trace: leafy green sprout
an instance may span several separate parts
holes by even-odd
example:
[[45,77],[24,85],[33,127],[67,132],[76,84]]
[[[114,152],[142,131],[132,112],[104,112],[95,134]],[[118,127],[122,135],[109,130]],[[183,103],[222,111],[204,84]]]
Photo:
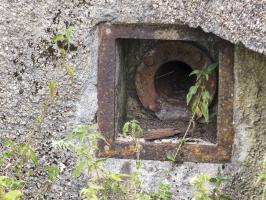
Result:
[[260,182],[261,183],[263,184],[262,199],[262,200],[266,200],[266,155],[265,155],[262,161],[262,170],[258,177],[256,185],[257,183],[257,186]]
[[173,195],[171,191],[171,188],[169,182],[166,180],[164,180],[158,184],[159,186],[159,190],[157,191],[153,191],[145,192],[143,191],[137,192],[134,199],[137,200],[171,200]]
[[[41,113],[37,116],[36,121],[34,128],[27,133],[25,138],[26,142],[22,143],[18,143],[8,139],[3,139],[3,146],[7,149],[0,153],[0,166],[5,166],[5,171],[14,172],[17,177],[21,178],[26,179],[25,182],[27,182],[28,177],[33,175],[34,171],[33,169],[28,169],[27,168],[28,172],[24,173],[26,165],[31,164],[38,167],[39,169],[47,171],[49,180],[56,179],[51,177],[56,175],[57,171],[55,167],[45,167],[39,165],[37,156],[32,145],[33,136],[36,132],[40,131],[40,128],[44,120],[48,113],[48,109],[50,105],[53,101],[56,96],[57,96],[58,92],[59,85],[55,80],[51,80],[49,84],[50,92],[50,97],[44,102]],[[59,34],[52,38],[52,41],[55,42],[62,41],[67,44],[67,52],[63,49],[60,49],[61,54],[62,62],[67,69],[70,76],[73,81],[74,77],[74,70],[72,65],[66,63],[66,53],[68,52],[73,38],[73,27],[68,27],[65,32],[65,34]],[[12,162],[12,164],[9,163]]]
[[[44,120],[48,113],[48,109],[51,104],[54,100],[58,93],[59,84],[54,80],[50,80],[49,86],[50,92],[50,96],[43,104],[41,113],[36,117],[36,123],[33,129],[28,132],[25,138],[26,142],[22,143],[18,143],[8,139],[5,139],[4,143],[5,151],[0,153],[0,166],[5,166],[5,170],[10,172],[14,172],[17,177],[23,178],[26,183],[27,179],[34,174],[34,169],[26,169],[28,170],[25,174],[23,171],[27,168],[26,165],[33,164],[34,167],[38,168],[47,172],[50,183],[58,177],[59,171],[55,166],[43,166],[39,165],[37,156],[32,145],[33,136],[36,132],[40,131],[41,125],[43,124]],[[73,66],[67,62],[67,54],[70,50],[70,48],[73,38],[73,29],[70,25],[66,29],[64,34],[57,34],[50,40],[55,43],[61,42],[64,44],[63,48],[60,48],[61,60],[62,65],[65,66],[72,81],[74,80],[74,70]],[[50,188],[45,180],[43,188]],[[43,190],[42,192],[39,192],[38,196],[42,195]],[[12,161],[12,164],[9,163]]]
[[64,34],[57,34],[53,37],[51,39],[52,42],[56,43],[60,41],[63,42],[65,42],[67,46],[67,51],[69,51],[71,43],[72,43],[73,37],[73,28],[72,26],[68,26],[66,29]]
[[51,166],[45,166],[45,170],[46,169],[48,175],[48,179],[53,182],[54,181],[55,181],[60,174],[60,171],[57,166],[53,165]]
[[22,189],[24,184],[27,180],[29,176],[33,174],[31,167],[35,167],[39,166],[38,158],[34,151],[32,146],[28,143],[18,143],[10,139],[6,138],[2,138],[1,141],[3,146],[3,150],[0,154],[0,166],[4,168],[4,172],[6,172],[6,176],[0,176],[0,199],[9,200],[17,199],[21,199],[23,195]]
[[227,179],[227,178],[222,175],[221,170],[219,167],[216,174],[213,178],[209,173],[203,173],[196,177],[194,177],[191,179],[190,180],[190,184],[195,187],[195,190],[193,200],[232,200],[231,197],[223,193],[221,189],[222,183],[223,183],[228,180]]
[[23,196],[23,194],[21,190],[19,189],[24,182],[20,180],[15,179],[7,176],[0,176],[0,199],[3,200],[20,200]]
[[97,127],[94,125],[80,125],[77,130],[69,134],[65,139],[53,142],[53,146],[64,150],[68,150],[72,152],[76,155],[76,165],[73,171],[73,177],[78,178],[82,173],[88,181],[87,186],[80,191],[80,195],[87,200],[99,200],[97,199],[107,200],[109,195],[118,195],[125,196],[127,190],[122,186],[123,179],[130,176],[126,174],[114,173],[110,171],[105,167],[104,162],[106,159],[101,158],[97,158],[95,155],[98,149],[98,141],[104,141],[107,143],[104,137],[97,131]]
[[63,43],[63,47],[59,47],[61,60],[61,65],[66,68],[67,71],[72,81],[74,80],[75,72],[74,73],[74,68],[73,64],[69,63],[67,59],[67,56],[70,50],[70,47],[72,43],[73,39],[73,28],[72,26],[68,26],[66,29],[64,34],[57,34],[53,37],[51,39],[52,42],[58,44],[59,42]]
[[124,136],[131,135],[134,141],[136,149],[136,158],[137,156],[136,164],[139,169],[141,165],[140,157],[140,153],[142,149],[142,144],[141,146],[140,140],[139,138],[143,137],[143,131],[138,121],[134,119],[133,120],[126,122],[123,127],[123,134]]
[[[29,143],[23,143],[19,144],[10,139],[2,139],[5,148],[0,154],[0,166],[7,166],[5,167],[6,171],[8,169],[14,172],[17,176],[21,177],[22,175],[22,170],[25,165],[25,164],[29,163],[34,165],[35,166],[39,165],[38,164],[38,159],[32,147]],[[14,165],[9,165],[9,164],[12,160],[15,161]]]
[[209,92],[205,86],[206,81],[208,81],[210,75],[215,69],[218,65],[217,63],[213,63],[215,64],[206,65],[200,70],[195,70],[191,72],[189,76],[196,76],[196,81],[195,85],[191,86],[188,93],[186,97],[187,103],[187,105],[191,105],[192,116],[189,121],[189,123],[185,132],[184,135],[179,143],[175,153],[168,153],[166,154],[166,158],[170,161],[175,162],[179,152],[180,152],[182,146],[186,141],[186,137],[192,126],[195,126],[195,120],[198,118],[204,117],[205,122],[209,122],[209,109],[208,111],[210,96]]
[[155,196],[156,198],[154,199],[167,200],[171,200],[172,198],[173,193],[171,192],[171,188],[170,183],[166,180],[162,181],[159,185],[159,191],[155,193],[154,197]]

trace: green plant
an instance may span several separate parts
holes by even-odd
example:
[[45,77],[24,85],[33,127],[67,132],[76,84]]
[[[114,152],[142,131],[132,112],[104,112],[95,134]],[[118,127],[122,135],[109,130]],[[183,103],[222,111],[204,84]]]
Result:
[[[220,168],[219,167],[217,173],[215,177],[211,177],[208,173],[203,173],[201,174],[197,177],[195,177],[190,180],[190,184],[194,186],[196,188],[194,197],[192,198],[195,200],[231,200],[231,198],[223,193],[221,189],[221,185],[224,181],[228,180],[222,175]],[[212,187],[212,189],[211,189],[209,185],[213,186]]]
[[59,48],[60,54],[60,65],[66,68],[69,75],[73,82],[74,78],[74,68],[73,64],[69,63],[68,56],[69,51],[70,53],[70,48],[72,43],[73,37],[73,28],[72,26],[68,26],[66,29],[64,34],[57,34],[53,37],[52,37],[51,41],[57,44]]
[[22,192],[19,188],[20,188],[23,182],[24,181],[14,179],[6,176],[0,176],[0,199],[3,200],[19,200],[23,197],[23,193]]
[[[37,195],[38,197],[42,195],[47,191],[49,187],[56,178],[59,172],[59,170],[54,166],[44,166],[39,164],[38,158],[32,146],[28,143],[19,143],[12,140],[4,138],[2,140],[3,146],[3,150],[0,154],[0,166],[3,170],[5,172],[5,176],[1,176],[2,192],[5,185],[5,190],[11,190],[8,194],[9,196],[14,195],[18,200],[17,196],[24,193],[23,192],[24,185],[30,181],[30,177],[33,176],[36,171],[40,171],[47,172],[48,176],[48,180],[43,182],[42,188]],[[16,184],[15,191],[13,191],[15,186]]]
[[135,199],[136,200],[152,200],[153,199],[150,194],[148,194],[144,192],[138,192],[137,194],[136,192]]
[[46,169],[48,175],[48,179],[53,182],[54,181],[55,181],[60,174],[60,171],[57,166],[53,165],[51,166],[45,166],[45,170]]
[[159,191],[157,192],[146,192],[141,189],[140,170],[142,163],[140,159],[140,153],[142,149],[142,144],[141,146],[140,138],[143,137],[143,130],[137,120],[133,119],[125,123],[123,127],[123,133],[125,136],[130,135],[132,138],[135,144],[136,150],[136,168],[137,170],[130,175],[131,184],[131,188],[130,191],[133,191],[134,195],[133,195],[135,200],[154,200],[152,199],[161,200],[170,200],[172,196],[169,183],[165,180],[159,184]]
[[[34,175],[35,171],[41,171],[46,172],[48,176],[48,180],[43,182],[42,188],[39,192],[36,198],[38,198],[45,193],[49,189],[51,184],[57,177],[59,173],[59,169],[55,166],[44,166],[38,163],[38,157],[34,149],[34,135],[41,131],[41,127],[44,121],[48,114],[48,110],[50,106],[54,101],[58,95],[58,91],[59,85],[55,80],[50,80],[49,87],[50,91],[50,95],[44,102],[40,114],[36,118],[36,122],[31,130],[27,131],[24,135],[24,142],[17,142],[8,138],[1,138],[2,150],[0,154],[0,166],[3,172],[5,173],[1,174],[0,193],[0,199],[18,199],[22,196],[23,182],[26,186],[26,182],[30,181],[30,177]],[[73,31],[72,27],[67,27],[65,34],[59,34],[51,38],[52,42],[60,43],[61,41],[62,48],[60,48],[60,52],[61,62],[63,66],[65,66],[72,81],[73,81],[74,77],[74,72],[73,65],[68,64],[67,56],[73,37]],[[14,189],[14,184],[19,182],[18,186]],[[16,180],[18,176],[19,180]]]
[[133,191],[133,198],[137,200],[140,199],[147,199],[147,200],[151,198],[152,197],[141,189],[141,184],[140,175],[141,177],[140,169],[142,165],[142,163],[140,159],[140,153],[142,149],[142,146],[140,142],[140,139],[143,135],[143,131],[138,121],[134,119],[125,123],[123,127],[123,135],[125,136],[130,135],[132,138],[135,144],[136,158],[136,171],[132,172],[130,177],[131,185],[130,190]]
[[107,200],[109,196],[119,196],[119,198],[124,197],[127,191],[122,185],[123,179],[129,177],[127,174],[113,173],[107,169],[104,165],[105,159],[95,157],[95,154],[98,149],[98,143],[100,140],[106,142],[104,138],[96,129],[95,125],[80,125],[77,130],[69,134],[65,139],[58,141],[54,141],[53,144],[54,146],[65,150],[69,150],[76,155],[76,166],[73,172],[73,177],[79,177],[82,173],[88,181],[87,186],[80,191],[80,193],[83,198],[88,200],[97,199]]
[[26,167],[24,166],[29,163],[35,166],[38,165],[38,160],[36,155],[33,149],[30,144],[26,143],[17,143],[14,141],[10,139],[4,138],[2,138],[2,140],[4,148],[2,152],[0,154],[0,165],[1,167],[5,167],[5,169],[10,171],[16,174],[17,175],[15,176],[22,177],[22,169]]
[[146,192],[142,190],[141,189],[138,193],[137,191],[134,198],[136,200],[171,200],[172,198],[172,193],[171,191],[169,182],[166,180],[165,180],[159,183],[159,190],[157,191],[152,191]]
[[153,195],[153,199],[160,200],[171,200],[172,198],[172,194],[170,185],[168,181],[166,180],[162,181],[159,185],[159,191],[154,193]]
[[265,155],[262,161],[262,171],[261,171],[257,180],[257,184],[260,183],[264,184],[263,185],[263,187],[262,200],[266,200],[266,155]]
[[140,144],[140,139],[143,135],[143,131],[138,121],[134,119],[133,120],[126,122],[123,127],[123,133],[126,137],[126,135],[130,135],[132,138],[135,144],[136,150],[136,158],[137,156],[136,162],[137,168],[139,168],[141,167],[140,154],[142,147],[141,142]]
[[209,76],[214,70],[217,66],[217,63],[216,63],[204,66],[201,70],[195,70],[191,72],[189,76],[195,75],[196,77],[196,81],[195,85],[191,86],[188,93],[186,97],[187,101],[187,105],[191,105],[192,116],[191,117],[189,121],[189,123],[185,132],[182,138],[179,143],[177,148],[174,154],[170,153],[166,153],[166,158],[170,161],[175,162],[178,155],[180,151],[182,146],[185,142],[188,134],[192,126],[195,126],[195,120],[199,118],[204,117],[206,123],[207,122],[209,121],[209,110],[208,110],[210,94],[205,85],[206,81],[208,81],[209,77]]
[[32,147],[29,143],[18,143],[10,139],[2,138],[1,142],[3,146],[0,155],[0,166],[4,172],[0,177],[0,199],[8,200],[11,199],[20,199],[23,195],[22,188],[24,183],[32,173],[32,169],[38,165],[38,159]]
[[195,177],[190,180],[190,184],[194,186],[196,189],[194,199],[197,200],[211,200],[210,196],[209,198],[210,192],[210,190],[208,185],[207,184],[208,181],[210,181],[211,177],[208,173],[203,173],[196,177]]

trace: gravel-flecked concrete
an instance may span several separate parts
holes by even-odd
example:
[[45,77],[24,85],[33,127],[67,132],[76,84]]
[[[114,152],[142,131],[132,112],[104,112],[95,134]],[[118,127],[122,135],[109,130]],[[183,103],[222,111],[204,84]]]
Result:
[[[82,180],[70,182],[71,170],[74,165],[72,156],[67,153],[59,152],[51,147],[51,140],[62,138],[79,123],[87,123],[94,122],[97,109],[97,65],[98,49],[97,26],[100,22],[123,23],[186,24],[192,27],[201,27],[204,31],[213,33],[233,43],[242,43],[253,52],[243,47],[236,48],[235,57],[235,119],[234,123],[236,134],[233,159],[231,163],[223,165],[209,164],[185,163],[177,166],[171,174],[171,181],[176,199],[189,199],[193,191],[187,180],[201,172],[208,171],[214,174],[218,166],[222,167],[231,179],[225,188],[236,200],[240,199],[255,200],[260,198],[261,188],[254,185],[260,166],[259,161],[266,150],[265,126],[266,122],[266,74],[265,70],[266,56],[252,51],[266,54],[265,0],[238,0],[234,1],[226,0],[178,0],[174,1],[166,0],[65,0],[0,0],[0,133],[22,140],[26,132],[32,128],[36,117],[40,111],[42,103],[49,94],[48,84],[50,79],[57,79],[60,85],[59,100],[49,110],[49,116],[45,121],[42,131],[35,135],[38,152],[42,162],[48,164],[58,164],[64,173],[53,187],[53,191],[47,195],[45,199],[78,199],[79,191],[83,184]],[[54,34],[63,31],[68,23],[74,26],[74,49],[70,54],[70,60],[74,65],[76,74],[74,84],[69,80],[64,69],[55,67],[59,55],[57,46],[49,41]],[[167,162],[145,161],[143,171],[144,177],[143,186],[149,189],[154,187],[157,181],[165,178],[165,170],[171,165]],[[111,159],[107,161],[107,166],[116,170],[132,170],[133,161]],[[38,174],[27,187],[27,199],[33,199],[45,175]]]

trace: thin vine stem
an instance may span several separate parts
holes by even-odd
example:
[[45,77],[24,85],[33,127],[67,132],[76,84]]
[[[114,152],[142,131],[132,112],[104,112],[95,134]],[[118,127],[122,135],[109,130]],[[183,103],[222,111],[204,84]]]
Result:
[[185,140],[190,129],[192,124],[193,124],[196,112],[195,114],[194,112],[189,122],[189,124],[186,130],[184,135],[183,136],[179,145],[174,155],[174,158],[175,160]]

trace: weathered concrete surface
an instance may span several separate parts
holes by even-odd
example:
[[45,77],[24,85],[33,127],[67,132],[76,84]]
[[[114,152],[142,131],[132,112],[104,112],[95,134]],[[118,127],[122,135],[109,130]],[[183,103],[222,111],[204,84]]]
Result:
[[255,185],[259,173],[261,169],[261,163],[259,162],[266,153],[266,66],[266,56],[255,53],[242,47],[237,47],[235,51],[235,76],[236,80],[235,91],[235,126],[236,134],[233,159],[231,164],[228,164],[228,174],[231,178],[231,181],[228,186],[228,191],[237,199],[260,199],[261,193],[261,187]]
[[[60,84],[59,100],[49,111],[50,117],[46,119],[42,131],[36,135],[36,142],[42,162],[49,164],[53,163],[60,165],[64,173],[54,186],[54,190],[45,199],[78,199],[79,190],[83,184],[81,180],[70,182],[71,172],[74,164],[71,155],[58,152],[51,148],[51,140],[61,138],[78,123],[87,123],[94,121],[97,108],[97,83],[96,76],[97,70],[98,40],[96,32],[98,23],[106,21],[113,23],[144,23],[187,24],[192,27],[201,26],[205,32],[212,32],[235,43],[241,42],[247,47],[259,52],[266,53],[265,22],[265,0],[226,1],[216,0],[207,1],[191,0],[181,1],[133,0],[68,0],[64,1],[50,0],[45,1],[39,0],[0,0],[0,131],[2,135],[8,135],[23,141],[26,131],[32,127],[43,102],[48,95],[48,83],[50,79],[57,79]],[[235,127],[236,133],[234,157],[232,163],[225,165],[225,170],[230,177],[232,185],[228,185],[228,191],[237,199],[258,199],[262,189],[253,185],[259,170],[259,161],[265,152],[266,96],[266,79],[265,56],[247,50],[243,48],[237,48],[235,56],[236,60],[235,75],[236,80],[235,99]],[[49,42],[53,35],[64,30],[66,24],[72,24],[75,30],[74,45],[78,48],[71,52],[71,62],[75,65],[76,79],[72,85],[66,74],[65,70],[53,67],[58,57],[57,47]],[[176,167],[171,174],[171,181],[176,183],[177,188],[173,187],[177,198],[187,199],[191,196],[192,190],[187,181],[192,177],[204,171],[210,171],[213,175],[219,165],[207,164],[186,163]],[[165,169],[169,167],[169,163],[146,161],[144,165],[145,177],[144,188],[152,188],[157,180],[163,179]],[[37,191],[40,184],[43,180],[43,173],[38,176],[32,178],[32,184],[28,185],[28,199]],[[108,167],[126,170],[129,169],[127,161],[111,159],[107,163]]]
[[266,0],[238,0],[234,1],[228,0],[159,0],[136,1],[126,0],[121,1],[117,0],[92,0],[91,15],[94,19],[94,22],[105,21],[136,23],[147,23],[186,24],[192,27],[201,27],[206,32],[212,32],[221,37],[234,43],[242,42],[245,46],[258,52],[266,53]]

